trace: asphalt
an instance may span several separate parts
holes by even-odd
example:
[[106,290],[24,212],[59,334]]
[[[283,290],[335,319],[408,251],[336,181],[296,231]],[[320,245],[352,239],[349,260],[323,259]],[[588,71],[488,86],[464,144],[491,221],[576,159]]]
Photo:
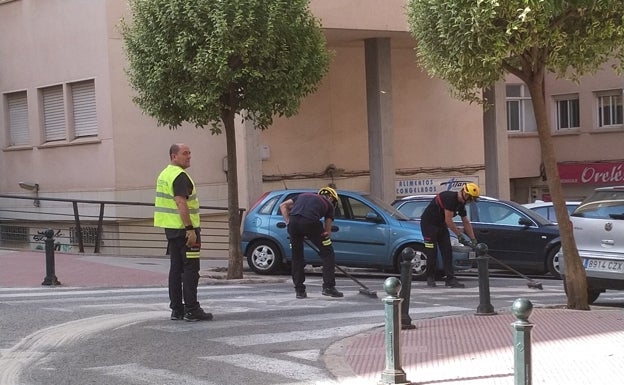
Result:
[[[526,383],[515,378],[514,335],[512,324],[518,320],[509,309],[496,309],[495,315],[461,315],[413,321],[414,329],[401,330],[399,334],[398,354],[393,361],[386,357],[386,336],[384,325],[335,343],[324,352],[323,358],[326,366],[340,384],[398,384],[405,378],[407,383],[441,385],[540,384],[557,385],[561,384],[606,385],[624,384],[624,311],[620,308],[594,307],[589,311],[568,310],[561,307],[534,308],[529,317],[531,348],[526,353],[531,364]],[[62,272],[58,279],[64,287],[112,287],[166,285],[168,260],[161,258],[148,258],[69,254],[55,253],[55,272]],[[32,251],[0,250],[0,287],[40,287],[47,277],[44,252]],[[202,261],[200,284],[229,283],[275,282],[277,278],[257,276],[246,269],[241,280],[225,280],[227,261],[218,259]]]

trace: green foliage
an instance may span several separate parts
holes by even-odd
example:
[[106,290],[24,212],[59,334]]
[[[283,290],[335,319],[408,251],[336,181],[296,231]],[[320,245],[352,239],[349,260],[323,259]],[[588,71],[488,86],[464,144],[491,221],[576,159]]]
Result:
[[502,78],[505,72],[513,73],[525,81],[531,77],[542,75],[544,70],[576,81],[581,75],[593,73],[612,58],[616,70],[621,71],[624,57],[624,3],[620,0],[408,0],[407,11],[410,29],[418,44],[417,51],[420,65],[432,76],[444,79],[450,83],[457,96],[465,100],[480,102],[480,91]]
[[252,119],[259,128],[264,129],[271,125],[274,116],[292,116],[297,112],[303,98],[314,91],[328,70],[330,59],[319,22],[308,9],[308,0],[129,0],[132,17],[130,21],[122,20],[121,30],[129,63],[127,71],[131,85],[139,94],[133,99],[145,113],[156,118],[160,124],[176,127],[186,120],[200,127],[211,124],[212,133],[221,133],[219,121],[232,113],[242,113],[244,119]]

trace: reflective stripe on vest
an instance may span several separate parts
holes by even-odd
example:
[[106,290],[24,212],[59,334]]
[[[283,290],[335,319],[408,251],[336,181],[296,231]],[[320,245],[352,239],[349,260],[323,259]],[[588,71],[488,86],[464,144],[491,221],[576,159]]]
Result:
[[[182,229],[185,227],[179,214],[174,195],[173,188],[173,183],[177,176],[186,172],[181,167],[173,165],[168,165],[160,174],[157,180],[154,217],[154,226],[158,227],[174,229]],[[200,224],[199,207],[199,202],[196,194],[195,185],[189,174],[187,174],[193,185],[192,193],[187,200],[191,222],[193,226],[197,228]]]
[[195,251],[188,251],[187,249],[186,254],[186,258],[189,259],[193,259],[200,258],[200,252],[199,250]]

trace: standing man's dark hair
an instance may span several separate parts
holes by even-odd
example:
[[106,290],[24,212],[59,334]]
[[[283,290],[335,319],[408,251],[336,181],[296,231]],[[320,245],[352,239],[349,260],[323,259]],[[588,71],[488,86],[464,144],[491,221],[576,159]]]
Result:
[[197,288],[199,279],[200,261],[200,249],[201,245],[200,232],[199,202],[194,182],[185,170],[190,167],[191,153],[190,148],[184,144],[174,144],[169,148],[170,163],[159,175],[157,180],[154,219],[154,226],[164,228],[168,243],[167,250],[170,255],[169,286],[170,308],[172,309],[171,320],[184,320],[189,321],[212,320],[212,314],[204,312],[197,299]]
[[[450,239],[449,229],[459,237],[460,242],[474,246],[477,242],[470,222],[467,217],[465,205],[477,200],[479,196],[479,187],[473,183],[468,183],[459,191],[445,191],[436,195],[425,209],[421,217],[421,228],[425,243],[425,249],[427,257],[427,284],[430,288],[436,286],[435,278],[438,247],[442,256],[444,267],[446,286],[457,288],[462,288],[466,286],[459,282],[455,276],[452,258],[452,249]],[[461,217],[465,232],[461,231],[455,224],[453,219],[457,214]]]
[[[323,187],[316,193],[303,193],[280,204],[280,211],[287,225],[292,247],[292,277],[296,293],[296,298],[302,299],[307,297],[304,271],[305,263],[303,250],[304,246],[304,239],[306,238],[315,245],[319,252],[322,263],[323,286],[322,295],[334,297],[343,297],[343,293],[335,289],[335,256],[330,236],[334,217],[334,211],[339,199],[337,192],[332,187]],[[324,225],[320,222],[321,218],[324,218]]]

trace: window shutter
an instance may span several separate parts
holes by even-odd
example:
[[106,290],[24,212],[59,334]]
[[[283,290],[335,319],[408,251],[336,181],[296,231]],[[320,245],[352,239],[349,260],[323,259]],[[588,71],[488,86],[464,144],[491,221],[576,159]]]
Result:
[[64,103],[63,102],[63,91],[62,86],[54,86],[42,90],[43,102],[44,124],[44,137],[45,141],[54,141],[66,139]]
[[71,84],[72,101],[74,124],[74,131],[75,137],[92,136],[97,135],[98,131],[95,98],[95,93],[94,80]]
[[9,146],[15,146],[28,145],[30,141],[28,119],[27,92],[20,92],[18,93],[10,94],[7,99],[8,105],[8,118],[9,140]]

